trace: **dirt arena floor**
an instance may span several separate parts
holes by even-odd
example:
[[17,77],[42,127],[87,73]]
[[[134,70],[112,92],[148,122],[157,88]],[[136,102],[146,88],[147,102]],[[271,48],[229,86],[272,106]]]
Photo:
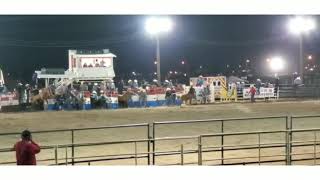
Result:
[[[0,113],[0,133],[13,132],[20,132],[25,129],[30,129],[30,131],[93,127],[125,124],[148,123],[159,121],[189,120],[200,119],[233,118],[248,117],[269,116],[320,115],[320,101],[292,101],[288,102],[248,103],[224,104],[202,105],[175,107],[143,108],[131,109],[107,110],[75,111],[12,113]],[[147,130],[144,126],[137,128],[128,128],[79,131],[75,132],[75,143],[103,142],[120,140],[143,139],[147,138]],[[172,125],[157,125],[156,130],[156,137],[185,136],[205,134],[219,133],[221,129],[221,124],[217,122],[208,122],[204,123],[195,123]],[[266,119],[225,122],[224,127],[225,132],[257,131],[270,130],[285,130],[285,118],[276,118],[274,119]],[[120,154],[131,154],[135,152],[135,147],[133,143],[128,144],[95,146],[89,147],[79,147],[75,149],[75,156],[78,157]],[[54,145],[71,143],[71,136],[70,132],[58,132],[56,133],[50,133],[34,134],[32,138],[41,145]],[[188,139],[190,140],[160,141],[156,143],[156,151],[179,151],[182,143],[185,150],[197,149],[197,139]],[[258,152],[255,148],[255,150],[242,150],[225,152],[224,157],[230,158],[234,158],[247,156],[252,158],[238,160],[234,159],[226,160],[225,163],[238,162],[243,162],[253,160],[257,160]],[[224,138],[224,145],[240,145],[254,143],[258,143],[258,139],[257,135],[244,135],[242,136],[229,136]],[[320,117],[318,118],[309,118],[295,119],[293,122],[293,128],[320,128]],[[281,142],[285,142],[285,134],[279,133],[277,134],[265,134],[261,135],[260,143]],[[0,149],[12,147],[15,142],[19,139],[19,135],[8,135],[6,136],[0,136]],[[180,163],[180,155],[156,157],[156,165],[175,164]],[[204,165],[219,164],[220,160],[213,161],[212,159],[219,159],[221,155],[220,152],[209,152],[203,154]],[[135,165],[135,159],[128,160],[119,160],[100,162],[92,162],[91,165]],[[218,137],[203,139],[203,148],[221,145],[221,138]],[[284,148],[275,148],[270,150],[266,149],[261,149],[260,155],[264,156],[284,153]],[[295,140],[313,140],[315,133],[297,133],[293,136]],[[39,159],[50,159],[54,158],[54,149],[44,150],[36,157]],[[0,162],[13,161],[15,157],[13,152],[0,153]],[[186,154],[184,157],[184,163],[197,163],[198,154]],[[137,153],[143,153],[147,152],[147,143],[137,143]],[[58,149],[58,154],[59,162],[63,163],[66,156],[66,149]],[[310,152],[314,152],[314,147],[308,148],[295,148],[293,153]],[[145,157],[137,160],[138,165],[146,165],[147,161]],[[313,164],[317,161],[305,161],[303,162],[297,162],[294,164]],[[39,162],[40,165],[53,164],[54,160],[46,162]],[[69,158],[71,154],[70,148],[67,151]],[[264,157],[260,160],[267,160],[271,157]],[[320,137],[319,131],[315,135]],[[311,153],[309,157],[314,157]]]

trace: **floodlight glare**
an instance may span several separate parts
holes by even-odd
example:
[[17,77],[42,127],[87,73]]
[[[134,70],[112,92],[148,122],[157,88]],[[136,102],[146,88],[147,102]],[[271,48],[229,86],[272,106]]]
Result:
[[306,33],[316,28],[316,24],[314,20],[310,18],[304,17],[302,17],[298,16],[300,17],[296,17],[290,20],[288,26],[289,30],[294,34],[297,34]]
[[161,32],[169,32],[172,28],[172,22],[169,18],[163,17],[152,17],[148,19],[147,20],[145,26],[146,31],[151,34],[157,34]]
[[283,59],[280,57],[275,57],[271,59],[270,60],[270,67],[273,71],[277,72],[283,69],[284,69],[285,64]]

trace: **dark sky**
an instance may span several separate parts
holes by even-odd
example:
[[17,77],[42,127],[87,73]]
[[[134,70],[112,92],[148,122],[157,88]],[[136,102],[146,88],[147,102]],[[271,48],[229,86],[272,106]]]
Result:
[[[2,68],[16,78],[22,78],[30,81],[33,71],[42,67],[61,68],[67,68],[67,49],[101,49],[106,48],[118,56],[115,61],[119,72],[125,72],[134,71],[146,73],[150,73],[155,71],[154,61],[155,57],[155,40],[144,31],[144,23],[148,16],[62,16],[0,16],[0,64]],[[162,72],[174,70],[176,65],[184,58],[188,61],[192,69],[197,68],[201,65],[206,67],[214,73],[223,73],[227,64],[235,66],[246,59],[250,59],[258,70],[264,73],[268,72],[264,64],[265,59],[273,55],[281,55],[291,65],[287,67],[289,72],[294,72],[298,56],[298,39],[287,32],[286,25],[290,16],[216,16],[171,16],[174,22],[174,27],[171,33],[161,35],[161,50]],[[305,37],[305,53],[312,53],[315,57],[320,53],[318,48],[320,38],[319,29]]]

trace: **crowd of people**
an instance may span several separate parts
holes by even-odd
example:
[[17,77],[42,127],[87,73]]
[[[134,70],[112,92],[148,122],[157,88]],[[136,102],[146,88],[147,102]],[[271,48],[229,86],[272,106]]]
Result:
[[100,62],[97,60],[96,59],[95,63],[91,64],[93,63],[86,64],[88,63],[84,63],[82,67],[85,68],[90,67],[88,68],[93,67],[107,67],[105,66],[105,62],[106,61],[102,60]]

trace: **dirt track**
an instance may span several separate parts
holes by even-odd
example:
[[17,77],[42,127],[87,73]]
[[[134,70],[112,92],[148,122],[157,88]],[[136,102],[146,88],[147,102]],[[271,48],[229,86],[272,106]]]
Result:
[[[289,115],[305,115],[320,114],[320,101],[303,101],[301,102],[289,102],[245,104],[226,104],[206,105],[188,106],[182,107],[135,109],[106,110],[50,112],[22,113],[4,113],[0,114],[0,132],[19,132],[25,129],[36,130],[44,130],[74,128],[91,127],[122,124],[149,123],[156,121],[185,120],[216,118]],[[124,128],[120,129],[87,131],[76,132],[75,137],[75,143],[109,141],[146,138],[146,130],[142,128]],[[221,128],[220,124],[214,123],[200,123],[202,124],[164,125],[157,127],[156,136],[158,137],[188,135],[195,135],[219,132]],[[283,130],[285,126],[285,119],[264,120],[231,122],[225,124],[225,132],[232,132],[262,130]],[[76,156],[97,155],[119,153],[134,153],[134,148],[133,144],[127,145],[105,146],[76,149]],[[42,145],[50,145],[70,143],[70,132],[62,133],[34,134],[34,139]],[[160,151],[167,150],[176,150],[180,149],[180,144],[184,144],[184,149],[196,149],[196,140],[189,140],[187,141],[161,142],[157,143],[156,149]],[[294,128],[320,128],[320,121],[315,118],[297,120],[294,124]],[[243,136],[241,137],[235,137],[225,138],[225,144],[245,144],[257,142],[257,136]],[[11,147],[18,138],[18,136],[4,136],[0,138],[1,148]],[[166,157],[157,158],[157,164],[168,163],[179,163],[179,157]],[[261,142],[282,141],[285,136],[280,135],[267,136],[261,137]],[[0,161],[14,161],[14,156],[11,151],[10,153],[0,153]],[[39,155],[38,159],[49,158],[53,158],[53,150],[45,150]],[[133,164],[135,160],[122,160],[103,164]],[[221,142],[217,139],[209,139],[203,144],[208,146],[217,145]],[[231,152],[226,155],[231,157],[240,153],[244,155],[252,155],[253,152],[247,151],[240,152]],[[314,134],[303,134],[295,139],[305,139],[312,138]],[[146,145],[139,143],[138,146],[138,152],[146,152]],[[193,160],[196,161],[197,155],[186,155],[186,162]],[[219,156],[218,153],[208,153],[203,156],[214,157]],[[61,149],[58,156],[63,159],[65,152]],[[145,164],[146,160],[139,160],[138,164]],[[263,152],[267,154],[271,152]]]

